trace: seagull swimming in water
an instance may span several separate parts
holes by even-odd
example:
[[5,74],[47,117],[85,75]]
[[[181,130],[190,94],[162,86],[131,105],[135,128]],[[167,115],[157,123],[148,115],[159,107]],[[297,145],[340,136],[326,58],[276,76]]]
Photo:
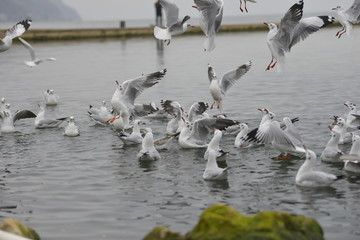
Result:
[[249,71],[252,65],[251,61],[248,62],[234,69],[227,72],[222,76],[221,80],[218,79],[215,72],[213,68],[208,63],[208,77],[210,81],[210,87],[209,85],[210,92],[215,102],[211,105],[210,109],[212,109],[213,108],[215,104],[217,104],[217,108],[221,110],[222,112],[222,102],[224,97],[226,93],[229,89],[231,87],[244,75]]
[[38,129],[51,128],[55,128],[57,127],[67,119],[68,119],[67,117],[63,118],[53,119],[45,119],[45,109],[43,106],[39,105],[38,105],[40,109],[35,119],[35,128]]
[[360,23],[360,0],[354,0],[354,1],[350,8],[346,10],[342,7],[340,6],[336,6],[338,7],[331,9],[336,11],[338,16],[338,19],[341,25],[342,25],[342,29],[337,32],[336,35],[339,39],[345,32],[349,36],[351,35],[352,25],[353,24],[355,24]]
[[166,41],[168,41],[167,45],[171,44],[170,43],[171,37],[174,35],[179,35],[185,32],[191,25],[186,22],[190,19],[190,16],[186,15],[182,20],[179,20],[179,9],[176,4],[167,0],[159,0],[159,1],[161,5],[164,9],[166,16],[166,20],[167,24],[165,29],[161,28],[157,26],[154,27],[154,36],[158,39]]
[[140,131],[141,130],[140,127],[145,124],[144,122],[138,119],[134,121],[133,129],[131,134],[123,133],[119,136],[122,141],[125,145],[134,145],[142,143],[143,139],[143,138]]
[[266,69],[267,70],[273,69],[278,62],[279,64],[278,71],[282,72],[285,61],[285,53],[290,51],[293,46],[299,42],[307,38],[311,34],[316,32],[320,29],[334,22],[334,17],[330,16],[322,16],[310,17],[302,19],[304,2],[301,0],[295,4],[289,9],[281,20],[280,24],[278,29],[277,24],[271,23],[263,23],[268,26],[269,30],[267,37],[267,44],[271,53],[272,59]]
[[35,54],[34,48],[26,41],[23,39],[19,37],[18,38],[20,41],[29,52],[30,53],[31,61],[25,61],[25,64],[30,67],[34,67],[45,61],[55,61],[56,59],[52,57],[41,59],[37,58]]
[[320,157],[321,160],[325,162],[338,162],[340,161],[340,157],[344,154],[338,147],[339,139],[340,141],[341,133],[336,129],[334,129],[330,127],[329,128],[331,131],[331,137],[322,153]]
[[352,137],[352,146],[350,150],[349,154],[345,154],[340,157],[341,161],[342,159],[344,163],[344,170],[351,172],[360,173],[360,136],[354,134]]
[[53,106],[57,105],[59,100],[59,96],[57,95],[53,89],[47,89],[44,93],[43,97],[46,105],[49,106]]
[[64,135],[67,136],[71,137],[75,137],[80,135],[80,132],[78,126],[77,127],[75,123],[75,119],[72,115],[71,117],[70,115],[68,124],[65,128]]
[[25,32],[27,31],[30,26],[32,22],[29,18],[28,20],[24,20],[19,22],[10,29],[5,32],[5,37],[2,39],[0,39],[0,52],[3,52],[9,49],[12,45],[12,39],[20,36]]
[[219,145],[220,145],[220,141],[222,137],[222,133],[220,130],[216,129],[213,137],[208,145],[207,149],[204,155],[204,159],[208,159],[210,150],[211,151],[213,151],[217,152],[216,158],[219,160],[225,160],[226,154],[226,152],[221,149]]
[[305,161],[299,169],[296,175],[296,180],[295,178],[296,185],[306,187],[325,187],[329,186],[337,180],[341,179],[342,177],[320,171],[317,171],[313,170],[314,165],[316,161],[316,154],[312,151],[306,148],[306,159]]
[[10,104],[8,103],[6,104],[5,105],[4,110],[0,112],[0,132],[3,133],[11,133],[15,132],[15,128],[14,124],[17,120],[29,118],[35,118],[36,116],[34,113],[28,110],[19,110],[12,114],[10,110]]
[[204,51],[210,52],[215,49],[215,36],[219,29],[222,21],[223,13],[223,8],[224,4],[223,0],[194,0],[195,4],[194,8],[198,10],[200,14],[200,26],[206,37],[204,44]]
[[207,162],[206,167],[203,174],[203,179],[206,180],[223,180],[227,178],[227,168],[222,168],[218,167],[218,165],[216,161],[217,153],[218,155],[217,151],[213,150],[210,150],[208,153]]
[[137,156],[139,161],[152,161],[161,159],[161,157],[159,153],[156,149],[154,145],[154,142],[152,130],[150,128],[146,128],[146,132],[147,132],[142,142],[142,147],[140,151]]

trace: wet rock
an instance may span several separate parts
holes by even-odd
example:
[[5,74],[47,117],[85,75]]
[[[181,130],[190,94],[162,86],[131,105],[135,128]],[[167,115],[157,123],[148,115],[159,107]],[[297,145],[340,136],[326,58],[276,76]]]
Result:
[[185,240],[185,238],[179,234],[177,233],[172,232],[171,230],[165,227],[159,226],[157,227],[156,227],[147,235],[142,239],[145,240]]
[[38,234],[31,228],[24,225],[18,221],[11,218],[5,218],[1,224],[0,222],[0,230],[1,230],[12,233],[16,235],[31,239],[36,240],[40,240],[40,238]]

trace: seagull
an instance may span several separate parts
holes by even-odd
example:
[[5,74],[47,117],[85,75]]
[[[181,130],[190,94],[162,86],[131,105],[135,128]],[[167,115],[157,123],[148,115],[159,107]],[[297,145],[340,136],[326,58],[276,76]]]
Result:
[[136,98],[147,88],[149,88],[158,83],[165,75],[168,70],[164,69],[163,70],[140,76],[133,79],[127,80],[121,84],[116,80],[117,87],[113,95],[111,100],[111,104],[113,108],[115,114],[120,114],[121,111],[127,111],[130,115],[134,115],[134,104]]
[[193,124],[188,121],[184,119],[185,124],[180,133],[178,141],[180,146],[183,148],[204,148],[208,147],[207,139],[213,129],[225,130],[227,127],[238,123],[237,121],[226,119],[203,118],[196,120]]
[[204,158],[207,159],[208,159],[210,150],[211,151],[213,151],[217,152],[216,158],[219,160],[225,160],[226,152],[225,152],[220,148],[219,144],[222,137],[222,133],[220,130],[216,129],[214,133],[214,135],[212,139],[209,144],[208,143],[207,149],[204,155]]
[[38,129],[51,128],[55,128],[57,127],[67,119],[68,119],[67,117],[63,118],[53,119],[45,119],[45,110],[43,106],[39,105],[38,105],[40,109],[35,119],[35,128]]
[[121,111],[120,114],[105,121],[105,123],[111,124],[112,127],[117,131],[122,131],[126,129],[131,128],[130,123],[130,116],[127,111]]
[[[240,10],[242,13],[245,9],[246,12],[248,12],[246,5],[247,2],[251,2],[256,3],[256,0],[240,0]],[[242,9],[242,2],[244,2],[244,9]]]
[[14,124],[17,120],[29,118],[35,118],[36,116],[34,113],[28,110],[19,110],[12,114],[10,110],[10,105],[8,102],[5,106],[4,110],[0,112],[0,132],[3,133],[11,133],[15,132],[15,128]]
[[351,136],[349,132],[347,131],[348,129],[345,119],[337,116],[334,116],[334,121],[333,125],[335,126],[332,128],[340,132],[340,138],[338,144],[347,144],[351,142]]
[[278,70],[281,71],[281,67],[285,62],[285,53],[290,51],[293,46],[302,40],[306,39],[309,35],[330,24],[334,22],[334,17],[330,16],[320,16],[312,17],[301,19],[303,15],[303,8],[304,4],[303,0],[301,0],[295,4],[289,9],[281,20],[279,28],[273,23],[263,23],[269,27],[269,32],[267,36],[267,44],[270,50],[272,57],[271,63],[267,66],[266,70],[269,70],[275,66],[278,61],[280,64]]
[[26,31],[27,31],[30,26],[32,22],[30,19],[28,19],[19,22],[10,29],[8,29],[5,33],[5,37],[2,39],[0,39],[0,52],[3,52],[9,49],[11,49],[10,48],[12,44],[12,39],[20,36]]
[[59,96],[55,93],[53,89],[47,89],[44,93],[43,97],[45,102],[46,106],[53,106],[57,105],[59,100]]
[[144,117],[157,112],[160,109],[158,108],[157,108],[155,103],[153,102],[152,102],[148,104],[134,104],[134,115],[137,117]]
[[164,9],[166,16],[166,22],[167,20],[166,28],[164,29],[157,26],[154,27],[154,34],[155,38],[166,41],[168,41],[167,45],[171,44],[170,43],[171,37],[174,35],[179,35],[185,32],[191,25],[186,22],[190,19],[190,16],[186,15],[180,22],[179,17],[179,9],[175,3],[165,0],[160,0],[160,4]]
[[214,101],[210,108],[211,110],[214,106],[216,102],[218,110],[222,111],[222,101],[225,95],[229,88],[235,84],[242,76],[248,72],[252,65],[251,61],[248,62],[236,68],[225,73],[222,77],[220,81],[218,79],[213,68],[208,63],[208,77],[210,81],[210,85],[209,89]]
[[219,168],[217,163],[216,160],[216,159],[218,152],[213,150],[210,150],[208,154],[207,162],[205,170],[203,174],[203,179],[206,180],[223,180],[227,178],[227,168]]
[[325,187],[330,185],[337,180],[341,179],[342,177],[327,173],[321,171],[317,171],[313,170],[314,165],[316,160],[316,154],[312,151],[306,148],[306,159],[305,161],[299,169],[296,175],[296,180],[295,178],[296,185],[304,187]]
[[338,148],[338,144],[341,136],[341,133],[337,130],[330,127],[329,128],[331,132],[331,137],[322,153],[320,157],[321,160],[325,162],[339,162],[340,159],[339,159],[344,153]]
[[78,126],[75,125],[75,119],[72,115],[71,117],[70,115],[68,124],[65,128],[64,135],[67,136],[71,137],[75,137],[80,135],[80,132]]
[[269,117],[264,123],[260,125],[258,130],[256,134],[256,138],[258,143],[265,144],[271,144],[279,151],[285,156],[276,158],[276,160],[289,159],[290,157],[290,153],[294,153],[301,154],[305,153],[304,145],[301,137],[296,127],[292,123],[289,117],[284,117],[283,120],[286,127],[283,131],[281,128],[281,124],[277,121],[274,120],[275,114],[271,112],[268,112]]
[[344,161],[344,170],[351,172],[360,173],[360,136],[358,135],[353,135],[352,138],[352,146],[348,155],[346,153],[339,158]]
[[43,59],[38,59],[35,54],[35,52],[33,48],[28,42],[23,39],[19,37],[18,38],[23,45],[28,49],[29,53],[30,53],[31,61],[25,61],[25,64],[29,67],[34,67],[45,61],[55,61],[56,59],[52,57],[47,58]]
[[336,11],[338,16],[338,19],[341,25],[342,25],[342,29],[335,34],[339,38],[346,32],[348,36],[350,36],[352,28],[352,24],[355,24],[360,23],[360,0],[355,0],[350,8],[346,10],[342,7],[340,6],[336,6],[338,7],[331,9]]
[[107,108],[106,105],[106,101],[102,101],[102,105],[98,108],[96,108],[91,105],[90,106],[88,113],[89,113],[89,117],[95,121],[95,123],[102,125],[108,125],[107,120],[112,118],[114,117],[111,113]]
[[161,100],[161,105],[166,113],[174,117],[167,123],[166,132],[168,135],[172,135],[176,134],[180,132],[184,125],[184,120],[183,122],[182,118],[187,118],[187,114],[183,108],[179,103],[180,102],[169,100]]
[[145,161],[150,161],[162,159],[158,151],[155,149],[153,135],[152,131],[150,128],[146,128],[146,132],[147,132],[142,142],[142,147],[140,151],[137,156],[138,158],[138,160]]
[[145,123],[138,119],[134,121],[133,129],[131,134],[126,134],[125,132],[120,135],[120,139],[122,140],[125,145],[134,145],[142,143],[143,139],[143,138],[140,131],[140,127],[141,125],[145,125]]
[[239,125],[240,131],[237,135],[234,142],[234,146],[238,148],[248,148],[254,145],[253,143],[248,142],[244,140],[245,136],[247,136],[248,132],[249,132],[249,128],[247,124],[245,123],[240,123]]
[[194,8],[198,10],[200,14],[200,26],[206,36],[206,39],[204,45],[204,51],[210,52],[215,49],[215,36],[219,29],[222,21],[223,13],[223,8],[224,4],[223,0],[194,0],[195,4]]

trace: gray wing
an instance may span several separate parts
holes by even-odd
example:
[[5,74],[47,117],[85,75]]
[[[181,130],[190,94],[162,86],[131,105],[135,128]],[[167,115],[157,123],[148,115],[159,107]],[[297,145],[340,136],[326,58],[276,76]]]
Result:
[[292,40],[292,37],[293,31],[301,19],[303,14],[303,4],[304,6],[303,0],[300,0],[299,2],[295,4],[289,9],[281,20],[280,25],[278,31],[273,40],[276,44],[280,48],[285,51],[289,51],[289,46]]
[[196,102],[190,107],[189,112],[189,122],[193,122],[197,116],[201,115],[208,109],[209,105],[206,103],[202,102]]
[[291,147],[295,148],[295,147],[291,140],[283,130],[281,130],[279,122],[275,121],[267,124],[262,124],[258,129],[257,133],[256,134],[256,139],[257,139],[259,143],[266,144],[270,144],[274,142],[278,143],[277,144],[293,146]]
[[36,116],[37,115],[32,112],[28,110],[19,110],[21,111],[16,111],[13,118],[13,122],[14,122],[21,119],[30,118],[35,118]]
[[180,114],[180,107],[181,107],[179,103],[175,101],[169,100],[161,100],[161,102],[160,103],[163,108],[165,112],[171,115],[176,116]]
[[347,14],[348,19],[351,23],[355,24],[360,22],[360,0],[355,0],[353,4],[349,9],[345,11],[346,16]]
[[297,128],[293,125],[291,119],[287,117],[284,117],[283,120],[286,126],[286,128],[284,131],[294,144],[298,146],[304,146],[302,138],[299,133]]
[[[194,0],[194,1],[204,20],[204,28],[205,32],[204,32],[206,36],[211,36],[215,34],[215,30],[216,26],[215,22],[218,14],[222,16],[222,13],[220,14],[222,7],[223,6],[218,3],[218,1],[212,0]],[[217,24],[221,25],[221,19],[219,17]]]
[[19,37],[18,38],[20,41],[25,47],[29,52],[30,54],[31,60],[35,60],[36,59],[35,52],[33,48],[28,42],[23,39]]
[[163,71],[159,71],[145,75],[143,75],[137,78],[130,80],[126,81],[123,85],[124,89],[123,96],[123,100],[124,100],[133,105],[135,100],[139,95],[142,92],[147,88],[148,88],[158,83],[158,81],[162,79],[165,75],[166,73],[166,69],[161,70]]
[[190,138],[198,141],[199,142],[205,143],[209,135],[212,131],[214,129],[224,130],[228,127],[237,124],[238,122],[233,120],[227,119],[221,119],[205,118],[203,119],[195,120],[192,131],[190,135]]
[[301,41],[305,39],[311,34],[316,32],[322,28],[334,22],[335,18],[331,16],[319,16],[315,17],[303,18],[295,28],[293,32],[293,36],[288,49],[289,50],[296,44]]
[[32,22],[29,18],[28,20],[24,20],[19,22],[10,29],[6,31],[5,35],[11,37],[9,38],[14,38],[22,35],[30,26]]
[[215,32],[218,32],[219,29],[222,21],[223,15],[223,3],[222,6],[220,8],[219,12],[216,17],[215,22]]
[[224,74],[219,84],[220,84],[220,87],[223,94],[232,86],[234,85],[236,81],[240,79],[243,75],[247,73],[251,67],[252,63],[251,61],[250,61],[246,63],[233,70],[231,70]]
[[166,16],[166,22],[167,22],[166,26],[169,27],[170,27],[175,24],[179,21],[179,9],[175,4],[175,3],[170,2],[166,0],[160,0],[160,3],[164,9]]

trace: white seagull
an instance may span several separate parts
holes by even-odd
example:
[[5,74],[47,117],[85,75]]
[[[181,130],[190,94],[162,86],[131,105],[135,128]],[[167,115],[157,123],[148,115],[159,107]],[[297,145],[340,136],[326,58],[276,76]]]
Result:
[[183,148],[205,148],[208,146],[207,141],[208,138],[213,129],[225,130],[229,126],[239,123],[237,121],[226,119],[203,118],[196,120],[193,124],[188,121],[184,119],[185,124],[181,131],[178,139],[179,145]]
[[30,53],[31,61],[25,61],[25,64],[29,67],[34,67],[45,61],[55,61],[56,59],[52,57],[41,59],[37,58],[35,54],[35,52],[33,48],[28,42],[23,39],[19,37],[18,38],[20,41],[25,47],[29,52]]
[[160,0],[160,3],[164,9],[166,16],[166,20],[167,24],[165,29],[161,28],[157,26],[154,27],[154,36],[158,39],[168,41],[168,46],[170,43],[171,37],[174,35],[179,35],[185,32],[191,25],[186,22],[190,19],[190,16],[186,15],[180,22],[179,17],[179,9],[175,3],[165,0]]
[[181,119],[187,117],[187,113],[185,111],[179,103],[180,102],[169,100],[161,100],[161,105],[166,113],[167,113],[173,117],[174,118],[171,118],[167,124],[166,131],[167,135],[171,135],[179,133],[184,125],[184,121]]
[[63,118],[53,119],[45,119],[45,110],[43,106],[39,105],[38,105],[40,109],[35,119],[35,128],[38,129],[51,128],[55,128],[57,127],[67,119],[68,119],[67,117]]
[[143,139],[143,138],[140,131],[141,129],[140,130],[141,125],[145,125],[145,123],[138,119],[134,121],[133,129],[131,134],[128,134],[124,132],[119,136],[125,145],[134,145],[142,143]]
[[351,36],[352,24],[355,24],[360,23],[360,0],[354,0],[354,1],[350,8],[346,10],[342,7],[340,6],[336,6],[338,7],[331,9],[336,11],[338,16],[338,19],[341,25],[342,25],[342,29],[335,34],[339,38],[346,32],[348,36]]
[[234,69],[227,72],[222,76],[221,80],[218,79],[215,72],[213,68],[208,63],[208,77],[210,81],[210,85],[209,89],[214,101],[210,108],[211,110],[214,106],[214,104],[217,104],[217,108],[221,110],[222,112],[222,101],[226,93],[229,89],[232,86],[244,75],[248,72],[252,65],[251,61],[248,62]]
[[32,22],[29,18],[28,20],[24,20],[19,22],[10,29],[5,32],[5,37],[2,39],[0,39],[0,52],[3,52],[9,49],[12,45],[12,39],[20,36],[29,28]]
[[285,53],[290,51],[293,46],[302,40],[306,39],[309,35],[330,24],[334,22],[334,17],[330,16],[320,16],[312,17],[301,19],[303,15],[303,8],[304,4],[303,0],[301,0],[295,4],[289,9],[281,20],[280,24],[278,29],[277,24],[271,23],[265,23],[269,28],[269,32],[267,36],[267,44],[270,50],[272,57],[271,63],[267,66],[266,70],[270,70],[271,68],[275,67],[276,63],[279,62],[279,66],[278,70],[282,72],[282,68],[285,63]]
[[79,136],[80,134],[80,132],[78,126],[77,127],[75,123],[75,119],[72,115],[71,117],[70,115],[68,124],[65,128],[64,133],[65,136],[74,137]]
[[219,160],[225,160],[226,155],[226,151],[225,153],[220,147],[219,145],[222,137],[222,133],[220,130],[216,129],[214,133],[214,135],[212,139],[209,144],[208,143],[207,149],[204,155],[204,158],[207,159],[208,159],[210,150],[211,151],[213,151],[217,152],[216,158]]
[[[244,10],[247,12],[248,12],[246,5],[247,1],[248,2],[256,3],[256,0],[240,0],[240,11],[243,12],[244,12]],[[242,7],[242,2],[244,2],[244,9]]]
[[167,70],[163,68],[163,70],[140,76],[133,79],[127,80],[120,84],[118,81],[116,81],[117,87],[113,95],[111,100],[111,104],[113,108],[115,114],[120,114],[121,111],[130,113],[128,115],[134,115],[134,109],[135,99],[147,88],[149,88],[158,83],[165,75]]
[[140,151],[137,156],[138,160],[143,161],[150,161],[162,159],[158,151],[155,149],[153,135],[152,131],[150,128],[146,128],[147,133],[143,139],[142,143],[142,147]]
[[352,138],[352,146],[350,150],[349,154],[344,154],[344,155],[339,158],[344,161],[344,170],[351,172],[360,173],[360,136],[358,135],[353,135]]
[[316,154],[312,151],[308,149],[306,149],[306,159],[305,161],[299,169],[296,175],[296,180],[295,178],[296,185],[304,187],[326,187],[330,185],[337,180],[343,178],[331,174],[320,171],[317,171],[313,170],[315,162],[316,162]]
[[321,160],[325,162],[339,162],[340,160],[340,155],[341,157],[344,153],[338,148],[338,144],[341,136],[341,134],[338,130],[334,129],[331,129],[331,127],[328,128],[331,130],[331,137],[322,153],[320,157]]
[[15,132],[15,128],[14,123],[18,120],[28,118],[35,118],[36,116],[34,113],[28,110],[19,110],[12,114],[10,110],[10,104],[6,103],[4,110],[0,112],[0,132],[3,133],[11,133]]
[[97,108],[90,105],[88,113],[90,118],[94,120],[96,124],[102,125],[106,125],[109,124],[105,121],[114,117],[111,113],[107,108],[106,105],[106,101],[102,101],[102,105],[101,106]]
[[199,11],[200,15],[200,26],[206,36],[206,39],[204,43],[204,50],[209,52],[215,49],[215,36],[219,29],[222,21],[223,13],[223,8],[224,4],[223,0],[194,0],[196,6],[193,7]]
[[244,140],[244,139],[247,135],[249,132],[249,128],[247,124],[246,123],[242,123],[240,124],[239,125],[240,131],[237,135],[234,142],[234,146],[238,148],[248,148],[252,146],[254,144]]
[[47,89],[44,93],[43,97],[46,105],[49,106],[53,106],[57,105],[59,100],[59,96],[57,95],[53,89]]
[[227,168],[222,168],[218,167],[218,165],[216,161],[217,153],[218,155],[217,151],[211,150],[210,150],[208,154],[207,162],[205,170],[203,174],[203,179],[206,180],[223,180],[227,178]]

